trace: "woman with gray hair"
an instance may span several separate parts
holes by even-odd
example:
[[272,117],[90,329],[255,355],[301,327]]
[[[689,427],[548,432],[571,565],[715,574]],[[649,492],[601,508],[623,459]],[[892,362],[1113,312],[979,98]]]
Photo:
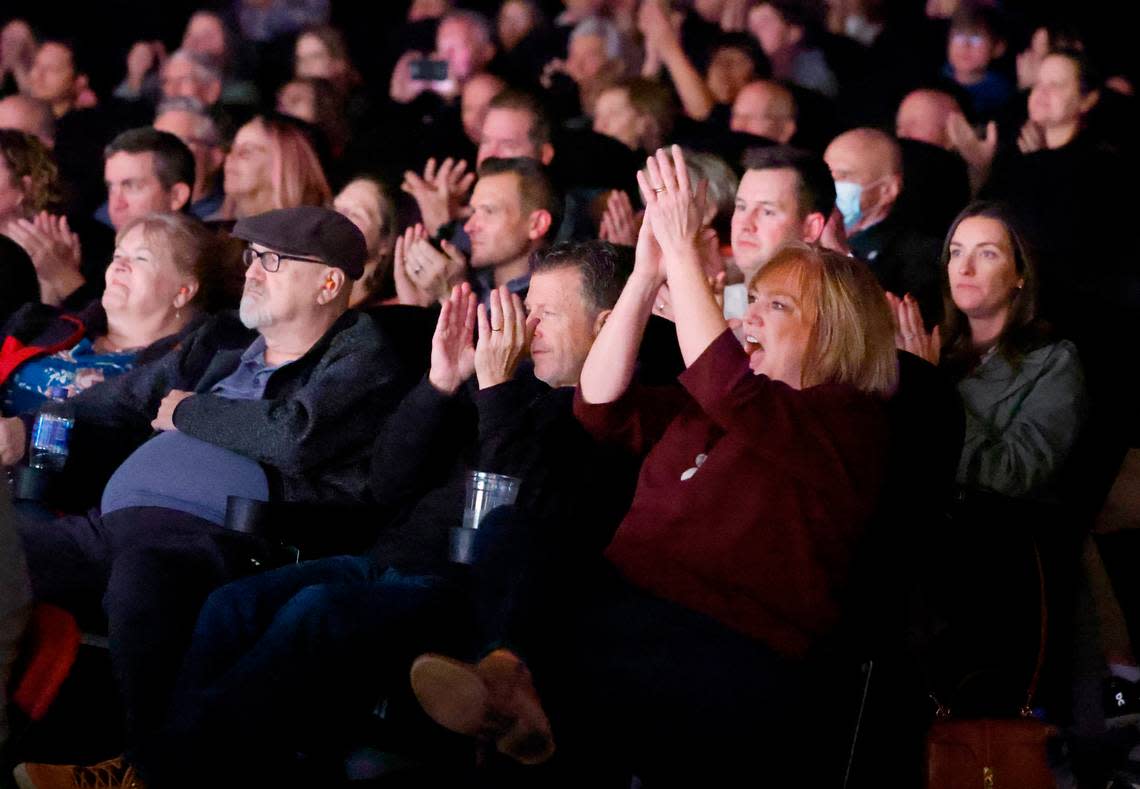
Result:
[[[719,295],[723,288],[726,257],[731,255],[730,242],[731,220],[734,209],[738,179],[724,160],[712,153],[685,151],[684,156],[694,185],[705,181],[706,191],[700,238],[701,263],[710,284]],[[599,238],[633,247],[637,240],[641,219],[640,215],[635,215],[631,201],[625,192],[615,190],[609,194],[600,226]],[[668,284],[662,284],[653,307],[655,314],[673,321],[672,302]]]

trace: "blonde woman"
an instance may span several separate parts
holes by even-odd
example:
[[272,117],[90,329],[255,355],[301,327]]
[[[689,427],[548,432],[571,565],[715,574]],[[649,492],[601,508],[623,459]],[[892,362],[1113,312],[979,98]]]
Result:
[[[518,597],[532,616],[514,617],[505,632],[488,634],[496,648],[474,666],[430,654],[412,664],[412,686],[429,716],[450,729],[482,738],[524,764],[546,761],[553,753],[555,735],[570,764],[596,775],[599,767],[690,785],[711,785],[710,776],[731,775],[734,782],[784,785],[802,771],[802,756],[819,748],[813,708],[805,703],[815,682],[806,657],[834,630],[852,561],[885,474],[887,435],[886,401],[898,382],[891,316],[881,289],[867,268],[856,260],[804,244],[786,246],[751,280],[744,349],[729,329],[699,262],[705,188],[693,189],[681,150],[651,156],[638,178],[646,207],[633,274],[589,353],[575,400],[575,414],[595,439],[624,447],[644,459],[633,503],[599,562],[536,575],[537,587]],[[672,292],[678,339],[687,368],[674,389],[648,388],[632,383],[638,346],[660,286],[667,282]]]

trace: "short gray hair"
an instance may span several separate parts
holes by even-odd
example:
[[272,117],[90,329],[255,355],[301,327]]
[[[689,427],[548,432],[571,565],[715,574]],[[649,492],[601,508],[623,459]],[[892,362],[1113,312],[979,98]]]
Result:
[[587,36],[597,36],[603,40],[606,56],[611,60],[616,60],[623,57],[624,49],[624,42],[621,32],[613,22],[603,17],[593,16],[583,20],[576,25],[570,35],[570,40]]
[[215,120],[205,109],[203,105],[197,98],[187,96],[163,99],[156,108],[155,119],[168,112],[184,112],[195,117],[196,125],[194,135],[198,141],[211,146],[222,146],[222,136]]
[[727,163],[720,157],[712,153],[700,151],[691,151],[685,150],[684,155],[685,161],[691,174],[691,182],[695,187],[701,178],[707,182],[707,197],[709,204],[716,206],[718,216],[723,214],[730,217],[735,209],[735,201],[739,180]]
[[215,81],[221,82],[223,78],[222,67],[215,59],[202,54],[179,48],[168,57],[167,62],[171,62],[177,59],[185,59],[193,65],[193,75],[195,80],[202,84]]
[[494,33],[491,24],[487,18],[478,12],[464,9],[449,11],[440,21],[440,27],[447,22],[454,21],[462,22],[474,31],[482,44],[494,44]]

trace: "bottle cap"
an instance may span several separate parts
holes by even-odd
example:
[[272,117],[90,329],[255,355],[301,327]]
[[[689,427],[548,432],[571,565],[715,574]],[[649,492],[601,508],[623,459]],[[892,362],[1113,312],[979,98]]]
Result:
[[55,400],[66,400],[68,396],[68,392],[65,387],[53,386],[48,389],[48,398]]

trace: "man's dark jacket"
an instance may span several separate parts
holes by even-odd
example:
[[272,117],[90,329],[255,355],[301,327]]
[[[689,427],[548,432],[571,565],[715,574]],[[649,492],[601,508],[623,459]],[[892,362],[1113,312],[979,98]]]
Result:
[[936,326],[943,318],[941,258],[941,241],[901,224],[893,215],[859,232],[852,234],[848,240],[852,251],[869,265],[883,289],[900,297],[909,293],[918,301],[924,320],[928,327]]
[[438,392],[425,375],[395,410],[375,448],[372,470],[373,495],[387,519],[370,554],[378,565],[415,570],[432,569],[446,561],[449,529],[461,525],[466,470],[475,469],[522,478],[516,505],[531,520],[549,530],[571,528],[576,535],[569,542],[587,554],[592,549],[595,555],[603,548],[629,504],[636,479],[638,462],[625,454],[596,444],[576,420],[572,411],[573,388],[552,389],[534,377],[529,365],[525,363],[513,380],[480,391],[473,378],[453,396]]
[[350,310],[302,357],[272,372],[261,400],[238,400],[208,394],[214,385],[234,372],[257,333],[245,328],[232,313],[215,316],[159,361],[87,390],[71,400],[77,411],[71,452],[81,473],[90,473],[90,460],[110,472],[152,432],[150,425],[164,396],[173,389],[195,392],[175,409],[173,422],[179,431],[258,461],[266,472],[272,500],[356,502],[367,500],[369,453],[385,417],[407,388],[393,346],[368,316]]

